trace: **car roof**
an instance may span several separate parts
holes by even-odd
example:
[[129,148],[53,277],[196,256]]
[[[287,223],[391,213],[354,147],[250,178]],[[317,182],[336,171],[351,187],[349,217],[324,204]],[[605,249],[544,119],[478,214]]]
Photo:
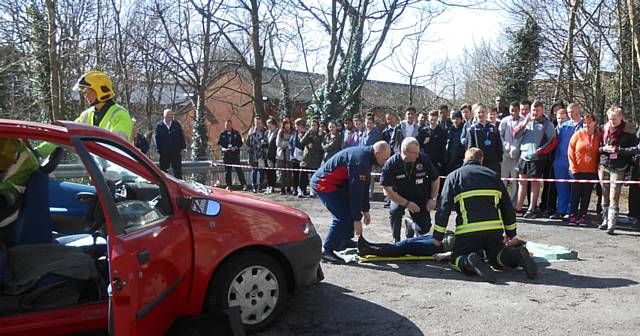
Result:
[[123,140],[111,132],[95,126],[68,121],[56,121],[51,124],[47,124],[35,122],[9,119],[0,119],[0,134],[7,134],[11,136],[45,138],[51,138],[48,140],[61,139],[69,139],[75,136],[95,136],[108,139],[121,141]]

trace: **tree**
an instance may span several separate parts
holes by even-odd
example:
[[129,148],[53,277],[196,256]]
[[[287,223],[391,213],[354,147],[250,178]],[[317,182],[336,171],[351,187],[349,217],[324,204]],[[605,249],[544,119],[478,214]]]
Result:
[[[329,48],[326,69],[325,81],[314,93],[314,105],[315,113],[325,118],[335,119],[341,116],[347,117],[360,112],[362,88],[373,66],[378,63],[378,56],[385,42],[389,31],[393,28],[407,8],[416,1],[409,0],[387,0],[379,2],[374,2],[369,0],[357,1],[334,0],[330,1],[330,8],[309,5],[301,0],[297,2],[306,17],[299,21],[304,23],[307,19],[314,20],[329,36]],[[305,44],[312,39],[301,39],[303,50],[307,48]],[[298,24],[299,35],[302,36],[302,26]]]
[[[43,9],[38,4],[36,1],[31,1],[26,8],[26,14],[29,19],[30,27],[29,49],[31,50],[32,60],[29,64],[28,69],[31,90],[36,103],[40,110],[40,121],[46,122],[54,120],[51,95],[52,91],[50,83],[51,77],[51,70],[48,35],[48,21]],[[49,1],[47,1],[47,6],[49,5]]]
[[529,86],[535,75],[538,68],[541,42],[540,33],[540,27],[532,16],[527,15],[526,21],[523,27],[515,34],[505,57],[505,62],[500,71],[500,84],[497,94],[504,97],[509,101],[518,100],[529,96]]

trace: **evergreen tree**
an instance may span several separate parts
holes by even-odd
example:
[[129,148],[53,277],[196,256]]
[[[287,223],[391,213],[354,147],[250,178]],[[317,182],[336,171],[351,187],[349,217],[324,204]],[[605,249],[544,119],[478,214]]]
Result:
[[30,31],[29,48],[32,53],[32,62],[30,62],[28,68],[29,80],[31,84],[32,94],[40,110],[41,117],[39,121],[45,122],[49,122],[53,120],[52,109],[52,103],[50,97],[51,90],[50,87],[50,74],[51,72],[48,49],[48,22],[44,10],[38,6],[35,0],[26,7],[26,12],[30,25]]
[[542,41],[541,34],[541,29],[532,16],[527,15],[527,19],[523,27],[514,34],[505,58],[505,62],[500,70],[500,81],[497,95],[505,97],[507,101],[514,101],[528,97],[528,92],[529,86],[534,77],[539,64],[540,46]]

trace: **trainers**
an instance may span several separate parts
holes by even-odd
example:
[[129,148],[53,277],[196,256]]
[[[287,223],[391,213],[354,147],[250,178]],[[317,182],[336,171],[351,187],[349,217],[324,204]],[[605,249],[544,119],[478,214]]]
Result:
[[538,217],[535,211],[527,211],[523,216],[524,219],[534,219]]
[[608,228],[608,224],[606,221],[604,222],[598,226],[598,229],[603,230],[607,230]]
[[589,221],[586,216],[583,216],[579,219],[578,224],[581,226],[589,226]]
[[563,215],[558,213],[555,213],[548,217],[551,219],[562,219],[563,217]]
[[415,236],[415,232],[412,225],[412,220],[404,216],[403,221],[405,228],[405,232],[406,238],[411,238]]
[[519,262],[521,266],[525,272],[526,276],[530,279],[536,278],[538,273],[538,269],[537,265],[533,260],[530,255],[528,250],[524,246],[520,246],[518,249],[518,256]]
[[321,257],[321,261],[334,264],[343,265],[347,263],[343,259],[336,255],[334,251],[323,251]]
[[613,228],[609,229],[607,231],[608,236],[609,235],[615,235],[614,230]]
[[576,225],[577,219],[578,218],[574,215],[570,215],[568,220],[568,224],[571,225]]
[[484,280],[491,283],[496,283],[495,272],[491,268],[476,252],[471,252],[467,257],[467,262],[470,267]]
[[243,185],[242,187],[242,191],[248,191],[248,186],[247,185]]
[[228,191],[232,191],[231,186],[227,186],[226,189]]

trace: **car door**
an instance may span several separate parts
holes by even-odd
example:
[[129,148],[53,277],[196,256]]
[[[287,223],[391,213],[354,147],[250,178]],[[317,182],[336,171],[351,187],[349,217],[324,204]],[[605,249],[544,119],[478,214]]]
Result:
[[84,138],[74,141],[80,155],[91,175],[99,195],[106,217],[106,231],[108,238],[108,255],[110,260],[111,318],[110,323],[116,335],[162,335],[179,314],[189,295],[192,265],[192,240],[187,217],[175,204],[178,190],[172,182],[164,181],[160,172],[126,146],[116,142],[92,138]]

